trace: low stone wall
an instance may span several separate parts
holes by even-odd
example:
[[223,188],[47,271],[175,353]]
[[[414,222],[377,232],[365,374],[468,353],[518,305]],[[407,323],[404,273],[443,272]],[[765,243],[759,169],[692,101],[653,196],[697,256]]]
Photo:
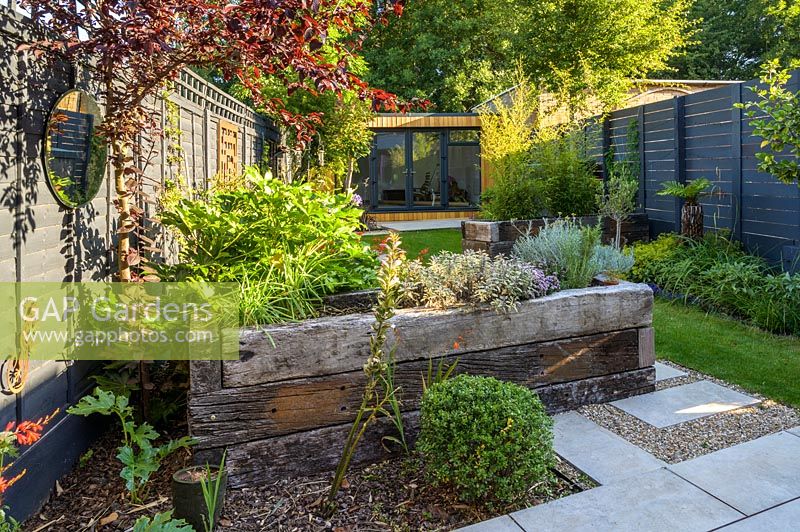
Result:
[[[407,430],[412,439],[416,433],[422,374],[427,371],[429,360],[458,361],[456,372],[492,376],[534,388],[552,414],[587,404],[604,402],[653,391],[655,378],[652,321],[653,295],[646,285],[623,283],[616,285],[564,291],[519,304],[519,311],[501,315],[489,309],[401,310],[393,320],[394,328],[389,341],[396,343],[396,384],[401,387]],[[334,469],[360,400],[365,378],[361,368],[368,355],[372,320],[371,314],[354,314],[310,320],[297,324],[243,329],[240,334],[240,357],[239,361],[192,362],[189,419],[191,433],[198,441],[195,457],[199,462],[216,459],[226,447],[232,487],[237,487],[272,481],[276,478],[307,474]],[[369,429],[353,462],[363,463],[388,457],[380,442],[382,436],[393,432],[388,423],[378,423]]]
[[[531,220],[505,221],[494,222],[484,221],[462,221],[462,250],[469,250],[484,251],[493,256],[510,253],[516,239],[530,232],[535,235],[548,219],[540,218]],[[638,241],[647,241],[649,237],[649,228],[647,215],[643,213],[638,213],[633,215],[621,225],[621,234],[623,243],[630,243]],[[603,224],[602,238],[604,243],[611,243],[615,237],[616,228],[613,220],[604,217]],[[577,219],[584,225],[595,225],[598,221],[598,216],[585,216]]]

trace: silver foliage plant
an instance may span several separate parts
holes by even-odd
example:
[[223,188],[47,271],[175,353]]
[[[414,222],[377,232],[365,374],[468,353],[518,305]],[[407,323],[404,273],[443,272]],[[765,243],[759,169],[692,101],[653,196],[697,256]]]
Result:
[[624,274],[632,268],[634,262],[632,253],[625,253],[612,247],[601,244],[601,231],[599,226],[592,227],[584,226],[572,219],[561,219],[544,225],[536,235],[525,235],[516,241],[513,250],[513,256],[520,260],[531,264],[550,275],[556,275],[561,281],[562,288],[582,288],[588,286],[596,275],[603,273],[614,275]]
[[594,251],[593,262],[600,269],[600,273],[605,273],[614,276],[622,275],[630,271],[633,267],[635,261],[632,249],[623,250],[617,249],[615,246],[597,245]]
[[462,254],[442,252],[432,257],[427,265],[417,261],[409,263],[406,278],[406,301],[411,304],[439,308],[444,308],[463,304],[476,306],[486,304],[500,312],[507,312],[515,309],[518,301],[541,297],[559,289],[560,284],[556,276],[545,274],[541,269],[516,259],[501,256],[492,258],[483,252],[466,251]]

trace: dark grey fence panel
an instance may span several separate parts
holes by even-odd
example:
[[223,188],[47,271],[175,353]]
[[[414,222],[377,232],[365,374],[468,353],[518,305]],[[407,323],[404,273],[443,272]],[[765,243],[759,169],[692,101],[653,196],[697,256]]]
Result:
[[[749,88],[757,85],[757,81],[750,81],[613,112],[595,127],[608,131],[605,147],[598,144],[589,149],[593,154],[613,146],[617,159],[627,155],[627,128],[631,120],[639,120],[640,148],[642,153],[640,202],[642,209],[648,214],[652,236],[679,229],[681,202],[656,194],[668,180],[683,182],[705,177],[713,183],[712,193],[702,199],[706,230],[727,230],[744,243],[747,249],[789,269],[799,269],[796,257],[800,256],[800,187],[781,183],[772,176],[758,171],[756,155],[760,150],[761,138],[754,136],[750,121],[734,103],[753,101],[754,95]],[[800,71],[795,71],[791,82],[794,90],[800,90]]]

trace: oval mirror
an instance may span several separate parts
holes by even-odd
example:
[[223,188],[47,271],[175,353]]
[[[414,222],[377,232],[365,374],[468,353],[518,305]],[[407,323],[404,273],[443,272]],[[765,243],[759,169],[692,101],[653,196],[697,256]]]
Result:
[[98,193],[104,178],[107,155],[107,142],[97,131],[103,120],[100,108],[92,96],[82,90],[70,90],[60,97],[49,115],[45,135],[44,162],[48,183],[57,200],[66,207],[75,208],[90,202]]

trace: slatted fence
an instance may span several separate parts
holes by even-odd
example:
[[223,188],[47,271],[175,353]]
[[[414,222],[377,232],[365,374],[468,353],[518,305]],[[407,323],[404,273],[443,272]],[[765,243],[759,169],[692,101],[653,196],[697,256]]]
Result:
[[[616,158],[638,155],[641,170],[640,177],[639,205],[648,216],[652,235],[679,229],[681,203],[673,198],[656,195],[666,181],[684,182],[704,177],[713,182],[712,194],[702,199],[706,230],[728,230],[750,250],[790,270],[800,270],[800,187],[781,183],[773,176],[758,171],[756,155],[760,148],[761,138],[754,136],[750,121],[734,103],[754,101],[755,95],[749,88],[757,85],[758,81],[750,81],[617,111],[589,130],[589,152],[602,166],[603,154],[613,147]],[[638,130],[638,146],[627,146],[627,132],[632,123]],[[795,71],[789,85],[794,91],[800,90],[800,70]],[[629,154],[631,149],[637,149],[639,154]]]

